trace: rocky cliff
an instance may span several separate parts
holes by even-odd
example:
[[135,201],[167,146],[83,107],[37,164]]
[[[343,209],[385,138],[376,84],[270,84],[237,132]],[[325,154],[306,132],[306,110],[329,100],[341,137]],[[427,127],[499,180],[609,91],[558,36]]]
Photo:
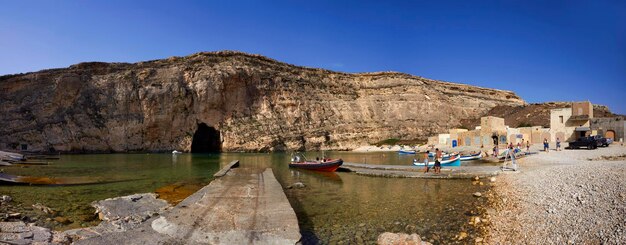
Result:
[[351,74],[294,66],[260,56],[230,51],[223,51],[135,63],[82,63],[65,68],[0,77],[0,148],[26,148],[32,151],[98,152],[159,151],[203,149],[229,151],[263,151],[298,150],[344,150],[390,138],[425,139],[430,135],[460,124],[461,119],[477,117],[500,105],[524,105],[524,101],[512,92],[439,81],[393,72]]

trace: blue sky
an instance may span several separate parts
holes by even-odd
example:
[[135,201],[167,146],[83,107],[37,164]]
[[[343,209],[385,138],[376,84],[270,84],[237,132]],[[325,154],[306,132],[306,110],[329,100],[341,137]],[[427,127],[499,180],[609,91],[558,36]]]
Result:
[[529,102],[590,100],[594,103],[607,105],[615,112],[626,115],[626,1],[327,1],[53,1],[5,0],[0,3],[0,74],[9,74],[61,67],[85,61],[131,62],[187,55],[202,51],[235,50],[259,54],[292,64],[349,72],[398,71],[429,78],[513,91]]

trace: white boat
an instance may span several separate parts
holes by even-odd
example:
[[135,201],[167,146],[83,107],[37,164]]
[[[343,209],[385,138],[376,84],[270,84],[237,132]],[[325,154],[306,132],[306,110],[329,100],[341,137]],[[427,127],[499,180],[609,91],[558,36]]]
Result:
[[416,151],[414,150],[406,150],[402,149],[397,152],[400,154],[416,154]]
[[[449,159],[440,161],[442,167],[443,166],[461,166],[460,162],[460,158],[459,155],[454,155]],[[426,165],[422,162],[413,161],[413,165],[418,166],[424,166]],[[435,162],[433,161],[434,162],[429,162],[429,166],[434,166]]]
[[182,154],[182,152],[175,150],[171,152],[173,153],[171,154]]
[[460,158],[461,161],[475,160],[480,159],[482,158],[482,154],[483,153],[479,152],[475,154],[465,155],[461,155]]

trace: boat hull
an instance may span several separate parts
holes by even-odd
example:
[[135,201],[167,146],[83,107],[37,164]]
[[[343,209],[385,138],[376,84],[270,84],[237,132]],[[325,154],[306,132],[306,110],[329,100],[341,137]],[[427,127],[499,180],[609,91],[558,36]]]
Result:
[[401,150],[397,152],[400,154],[416,154],[416,151],[413,150],[413,151],[408,150],[410,151],[405,150]]
[[475,160],[483,158],[482,157],[482,153],[478,152],[480,153],[478,153],[471,155],[464,156],[460,156],[460,160],[463,161]]
[[343,160],[341,159],[335,159],[337,160],[333,160],[324,162],[317,161],[299,162],[293,162],[289,164],[289,167],[296,168],[311,170],[317,171],[330,172],[334,172],[343,164]]
[[[441,161],[441,166],[456,167],[461,166],[460,159],[460,157],[458,156],[454,156],[453,158],[446,160]],[[424,163],[414,162],[413,165],[418,166],[425,166],[425,164]],[[434,162],[429,162],[429,166],[434,166],[435,162],[433,161]]]

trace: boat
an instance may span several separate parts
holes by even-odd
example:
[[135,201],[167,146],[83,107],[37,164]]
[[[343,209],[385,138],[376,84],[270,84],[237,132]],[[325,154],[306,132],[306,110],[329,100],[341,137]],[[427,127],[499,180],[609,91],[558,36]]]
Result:
[[175,150],[171,152],[173,153],[171,154],[181,154],[183,153],[176,150]]
[[329,160],[321,161],[312,161],[290,162],[289,167],[305,169],[312,170],[328,172],[333,172],[337,170],[343,163],[343,159],[327,159]]
[[[455,167],[457,166],[461,166],[460,160],[460,155],[455,155],[451,157],[450,158],[450,159],[441,161],[441,166],[451,166]],[[426,165],[422,162],[418,162],[414,161],[413,164],[413,165],[418,166],[424,166]],[[435,162],[433,161],[431,162],[429,162],[429,166],[434,166]]]
[[406,150],[402,149],[397,152],[400,154],[416,154],[416,151],[414,150]]
[[323,157],[321,161],[320,160],[310,161],[302,154],[297,153],[292,155],[291,160],[289,167],[304,169],[319,171],[329,172],[333,172],[337,170],[343,163],[343,159],[330,159]]
[[461,155],[460,158],[461,161],[465,161],[481,159],[482,158],[482,154],[483,153],[479,152],[475,154],[465,155]]
[[23,161],[26,159],[23,156],[19,155],[7,155],[10,159],[11,157],[11,160],[19,161]]

